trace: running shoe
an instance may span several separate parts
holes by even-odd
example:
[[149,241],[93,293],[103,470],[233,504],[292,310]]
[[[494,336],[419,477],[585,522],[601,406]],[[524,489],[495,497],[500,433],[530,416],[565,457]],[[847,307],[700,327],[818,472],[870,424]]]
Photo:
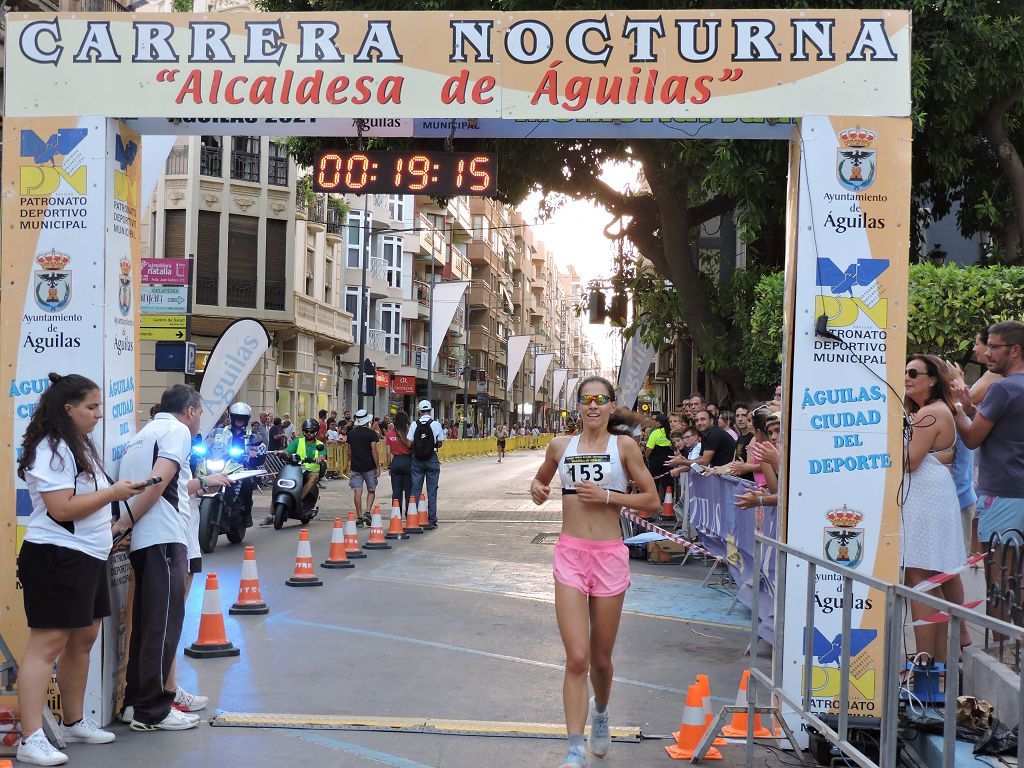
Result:
[[70,726],[61,725],[61,734],[65,743],[76,743],[103,744],[113,742],[116,737],[114,733],[101,729],[98,723],[91,719],[86,718]]
[[590,751],[594,756],[602,758],[607,754],[610,746],[609,714],[607,708],[603,714],[596,711],[596,699],[591,696],[589,708],[591,727],[588,746]]
[[209,698],[205,696],[191,694],[179,686],[176,688],[174,700],[171,705],[176,709],[183,712],[191,713],[203,710],[209,705]]
[[581,749],[572,749],[571,747],[568,751],[565,759],[559,768],[589,768],[589,764],[586,757],[585,751]]
[[196,715],[182,712],[172,707],[167,716],[161,722],[154,724],[146,724],[133,719],[130,725],[131,730],[144,732],[162,730],[185,730],[197,727],[201,719]]
[[129,705],[124,707],[120,714],[117,715],[117,719],[126,724],[131,724],[134,718],[134,710],[133,706]]
[[19,741],[16,759],[21,762],[45,766],[61,765],[68,761],[68,756],[55,748],[49,742],[42,729],[38,729],[24,741]]

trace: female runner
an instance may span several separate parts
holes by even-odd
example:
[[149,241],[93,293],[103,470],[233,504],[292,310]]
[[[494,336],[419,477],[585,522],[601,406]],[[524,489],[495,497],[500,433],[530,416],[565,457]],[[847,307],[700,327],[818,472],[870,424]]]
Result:
[[[580,435],[555,437],[548,446],[544,461],[530,486],[534,504],[542,504],[551,496],[550,481],[558,471],[563,489],[563,525],[553,558],[556,616],[566,655],[563,695],[569,746],[562,768],[586,768],[587,760],[583,734],[588,715],[588,672],[595,693],[589,704],[591,722],[590,753],[604,758],[610,746],[608,705],[613,674],[612,654],[626,590],[630,582],[628,551],[621,538],[619,510],[622,506],[655,512],[661,508],[656,488],[637,442],[619,433],[632,428],[635,417],[627,410],[616,411],[614,388],[606,379],[596,376],[585,379],[578,389]],[[639,493],[625,494],[630,479],[639,487]]]

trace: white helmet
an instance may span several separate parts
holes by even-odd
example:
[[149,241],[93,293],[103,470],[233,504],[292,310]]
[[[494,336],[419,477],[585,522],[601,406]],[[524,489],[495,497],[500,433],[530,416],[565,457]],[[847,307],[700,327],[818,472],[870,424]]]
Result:
[[418,407],[419,412],[431,411],[433,410],[431,402],[425,399],[419,402]]
[[234,416],[243,416],[247,418],[251,418],[251,409],[245,402],[237,402],[229,407],[229,415]]

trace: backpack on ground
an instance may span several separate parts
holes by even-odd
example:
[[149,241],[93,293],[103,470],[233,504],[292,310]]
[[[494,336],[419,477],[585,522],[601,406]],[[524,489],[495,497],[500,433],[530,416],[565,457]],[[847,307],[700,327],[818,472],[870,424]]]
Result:
[[436,444],[431,421],[423,422],[424,421],[417,422],[413,440],[413,453],[416,458],[420,460],[426,460],[431,458],[434,454]]

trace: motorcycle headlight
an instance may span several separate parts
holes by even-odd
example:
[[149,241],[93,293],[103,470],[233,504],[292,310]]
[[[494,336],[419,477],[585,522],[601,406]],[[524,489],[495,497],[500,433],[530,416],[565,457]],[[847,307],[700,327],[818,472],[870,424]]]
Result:
[[229,449],[229,455],[234,458],[242,456],[244,452],[244,450],[238,447],[233,447]]
[[207,449],[205,445],[201,444],[198,444],[193,447],[193,453],[198,456],[203,456],[207,454]]
[[217,472],[221,471],[224,467],[225,463],[223,460],[209,460],[206,465],[208,470],[213,472]]

